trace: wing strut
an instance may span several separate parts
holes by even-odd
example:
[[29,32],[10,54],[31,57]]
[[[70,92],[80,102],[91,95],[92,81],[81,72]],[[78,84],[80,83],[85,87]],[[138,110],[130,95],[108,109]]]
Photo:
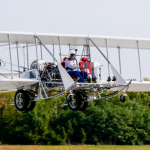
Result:
[[10,60],[11,72],[12,79],[13,79],[13,75],[12,62],[11,49],[11,41],[10,34],[8,34],[8,38],[9,46],[9,50]]
[[45,45],[40,39],[37,35],[35,35],[35,39],[36,37],[44,47],[49,53],[57,63],[58,67],[62,80],[65,90],[66,91],[70,89],[71,89],[75,82],[74,81],[62,66],[57,60],[54,56]]
[[[108,43],[106,38],[105,40],[106,46],[107,58],[108,59],[109,59],[108,54]],[[110,72],[109,63],[108,64],[108,74],[110,77]]]
[[57,60],[53,55],[45,45],[37,35],[35,35],[35,39],[36,37],[44,47],[49,53],[53,58],[53,60],[54,58],[57,63],[59,62]]
[[88,38],[88,40],[90,40],[93,44],[98,50],[106,60],[110,66],[113,73],[113,74],[117,79],[116,83],[119,84],[127,85],[125,84],[127,84],[125,80],[123,78],[118,72],[108,59],[102,52],[94,42],[91,38]]

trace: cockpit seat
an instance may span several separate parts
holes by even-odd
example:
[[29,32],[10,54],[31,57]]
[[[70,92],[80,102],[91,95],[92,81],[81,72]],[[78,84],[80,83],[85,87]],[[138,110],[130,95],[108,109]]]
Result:
[[[79,65],[81,68],[80,69],[81,71],[86,71],[89,76],[92,77],[92,69],[91,69],[91,63],[88,61],[88,58],[84,57],[81,59],[81,62],[79,62]],[[82,66],[82,67],[81,66]]]
[[61,62],[61,64],[63,67],[64,69],[65,67],[65,62],[63,62],[65,61]]
[[65,60],[69,58],[68,57],[64,57],[63,59],[63,63],[62,61],[61,64],[63,67],[64,69],[65,67]]

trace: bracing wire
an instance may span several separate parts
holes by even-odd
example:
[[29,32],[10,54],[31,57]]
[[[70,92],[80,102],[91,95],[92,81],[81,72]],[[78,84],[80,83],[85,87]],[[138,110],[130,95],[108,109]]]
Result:
[[[127,63],[127,61],[132,69],[132,73],[130,73],[130,77],[131,75],[136,74],[136,76],[139,76],[139,74],[137,74],[137,72],[136,72],[135,67],[132,66],[136,64],[133,63],[133,61],[129,60],[129,57],[123,51],[121,51],[125,57],[122,57],[125,61],[122,61]],[[129,70],[126,71],[126,76],[128,74]],[[130,51],[130,54],[131,54],[131,51]],[[129,53],[128,53],[129,56]],[[132,62],[132,63],[129,63]],[[133,53],[133,52],[132,52]],[[133,55],[133,54],[132,54]]]

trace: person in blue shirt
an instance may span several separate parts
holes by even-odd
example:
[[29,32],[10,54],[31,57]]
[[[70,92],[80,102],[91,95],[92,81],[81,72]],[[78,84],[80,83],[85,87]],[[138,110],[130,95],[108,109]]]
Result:
[[79,76],[79,82],[84,82],[87,78],[88,75],[87,72],[78,70],[80,69],[79,66],[77,66],[75,58],[75,54],[76,55],[74,50],[70,50],[68,56],[69,58],[65,60],[65,68],[69,75],[72,76],[76,77],[77,79]]

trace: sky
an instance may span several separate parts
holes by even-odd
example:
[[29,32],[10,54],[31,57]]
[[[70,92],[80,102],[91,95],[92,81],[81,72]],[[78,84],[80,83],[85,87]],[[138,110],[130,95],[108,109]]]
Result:
[[[0,0],[0,31],[7,31],[30,32],[55,33],[70,34],[79,34],[107,36],[127,37],[144,38],[150,38],[150,0],[10,0]],[[124,71],[125,78],[129,78],[132,73],[132,78],[139,78],[138,64],[137,59],[137,51],[122,50],[121,55],[122,61],[122,65],[125,70],[129,67],[130,71]],[[142,67],[144,74],[143,76],[150,78],[150,68],[148,72],[145,66],[148,62],[147,63],[149,51],[144,51],[146,52],[141,52],[141,58],[144,63],[143,63]],[[116,60],[118,55],[116,50],[109,51],[109,57],[114,63],[116,65],[118,70],[118,60]],[[107,69],[107,65],[105,62],[104,66],[106,73]],[[126,76],[127,72],[130,73]],[[93,56],[97,54],[93,54]],[[132,71],[135,70],[135,72]]]
[[37,32],[73,34],[90,34],[95,35],[114,36],[129,37],[150,38],[150,29],[149,31],[150,24],[150,16],[149,18],[150,10],[150,0],[10,0],[0,0],[0,16],[1,20],[0,25],[0,31],[14,31],[33,32]]

